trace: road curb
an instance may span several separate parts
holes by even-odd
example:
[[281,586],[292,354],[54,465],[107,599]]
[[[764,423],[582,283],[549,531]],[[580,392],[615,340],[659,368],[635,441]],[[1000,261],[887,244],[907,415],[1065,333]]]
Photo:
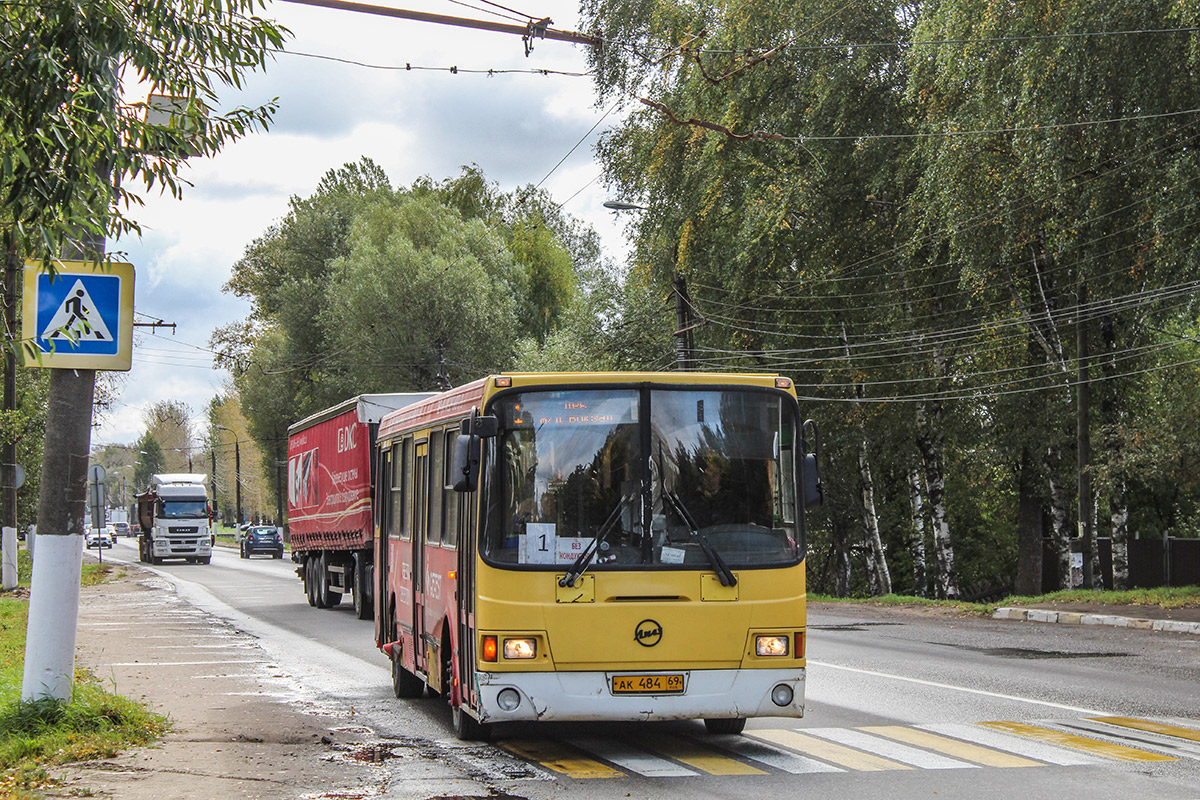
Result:
[[1200,635],[1200,622],[1190,622],[1174,620],[1135,618],[1130,617],[1037,609],[1007,607],[996,609],[992,615],[994,619],[1001,619],[1052,624],[1098,625]]

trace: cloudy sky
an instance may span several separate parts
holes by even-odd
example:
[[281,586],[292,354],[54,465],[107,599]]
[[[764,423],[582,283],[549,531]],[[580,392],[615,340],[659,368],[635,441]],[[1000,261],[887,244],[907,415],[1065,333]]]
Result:
[[[595,106],[591,78],[526,74],[471,75],[466,69],[587,71],[585,46],[539,40],[527,59],[519,36],[303,6],[274,0],[266,13],[292,31],[292,37],[265,73],[254,75],[241,92],[223,98],[230,106],[259,104],[278,97],[280,108],[270,132],[246,137],[216,157],[188,164],[184,177],[192,183],[181,200],[151,195],[135,216],[144,226],[141,240],[123,240],[115,245],[137,269],[135,308],[140,322],[158,319],[177,324],[175,334],[138,329],[131,372],[115,375],[116,401],[99,416],[92,443],[130,443],[143,433],[142,412],[148,403],[164,399],[185,401],[197,418],[228,376],[212,368],[207,343],[214,328],[246,317],[249,304],[220,290],[246,246],[286,213],[289,196],[308,196],[325,172],[367,155],[381,165],[395,185],[405,185],[424,174],[439,179],[457,175],[462,165],[475,163],[504,190],[539,181],[568,212],[594,224],[618,259],[622,254],[622,222],[600,206],[607,197],[591,149],[598,136],[620,116]],[[575,0],[535,0],[536,5],[504,4],[530,16],[552,18],[557,29],[579,30]],[[454,16],[509,22],[453,0],[374,0],[378,4]],[[331,60],[336,59],[398,69],[379,69]],[[555,165],[579,143],[573,154],[555,170]],[[469,5],[496,9],[476,0]]]

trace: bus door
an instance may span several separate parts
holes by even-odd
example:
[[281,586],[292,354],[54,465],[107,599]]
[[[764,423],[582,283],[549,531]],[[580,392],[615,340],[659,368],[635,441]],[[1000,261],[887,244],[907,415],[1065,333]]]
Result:
[[478,688],[475,684],[474,675],[476,661],[475,610],[475,565],[477,543],[475,533],[476,500],[482,492],[458,494],[456,505],[458,558],[458,576],[455,607],[459,652],[458,665],[458,678],[463,700],[473,707],[478,707]]
[[373,593],[376,642],[380,645],[393,641],[395,621],[390,615],[388,600],[390,596],[388,583],[391,540],[393,533],[390,523],[391,500],[394,465],[391,448],[380,448],[374,501],[375,515]]
[[416,443],[413,474],[412,536],[411,549],[412,559],[411,570],[412,592],[412,617],[415,667],[428,676],[428,682],[436,682],[439,678],[435,673],[438,666],[427,664],[427,643],[425,637],[424,615],[425,595],[425,547],[427,535],[428,505],[428,441]]

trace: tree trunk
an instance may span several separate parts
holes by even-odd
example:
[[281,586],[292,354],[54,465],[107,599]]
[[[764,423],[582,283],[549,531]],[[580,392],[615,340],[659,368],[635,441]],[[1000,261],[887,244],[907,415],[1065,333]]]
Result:
[[1017,542],[1018,556],[1015,591],[1017,595],[1034,596],[1042,593],[1043,548],[1042,501],[1037,488],[1037,477],[1033,458],[1028,447],[1023,447],[1018,473],[1019,513]]
[[917,444],[923,459],[932,520],[937,569],[936,583],[938,596],[948,599],[958,598],[958,590],[953,548],[946,504],[944,470],[944,432],[942,428],[943,406],[939,403],[933,403],[931,412],[924,401],[917,404]]
[[832,538],[833,550],[832,555],[834,562],[834,594],[838,597],[847,597],[850,592],[850,582],[851,568],[848,544],[845,527],[839,522],[835,520],[832,527]]
[[1129,515],[1126,497],[1126,487],[1122,481],[1114,487],[1110,503],[1111,542],[1112,552],[1112,588],[1119,591],[1129,589],[1128,550],[1128,523]]
[[859,449],[859,461],[864,533],[867,544],[869,557],[871,590],[873,595],[883,595],[892,593],[890,574],[886,561],[881,539],[875,505],[873,480],[867,454],[867,442],[861,439]]
[[913,534],[911,542],[914,576],[914,591],[917,596],[927,596],[926,527],[923,491],[919,471],[915,463],[910,463],[908,474],[910,494],[910,505],[912,510]]
[[1056,447],[1047,448],[1044,464],[1048,480],[1051,502],[1052,540],[1056,553],[1059,573],[1059,586],[1063,589],[1073,588],[1072,578],[1070,536],[1068,525],[1067,499],[1062,486],[1056,477],[1058,465],[1061,461],[1061,451]]

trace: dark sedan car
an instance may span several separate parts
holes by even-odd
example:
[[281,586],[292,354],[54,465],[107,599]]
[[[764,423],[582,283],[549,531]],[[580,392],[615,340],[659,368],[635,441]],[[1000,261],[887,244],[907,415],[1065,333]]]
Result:
[[240,548],[240,554],[242,558],[248,558],[255,553],[270,553],[274,558],[279,559],[283,558],[284,546],[282,534],[278,528],[269,526],[251,526],[242,537]]

